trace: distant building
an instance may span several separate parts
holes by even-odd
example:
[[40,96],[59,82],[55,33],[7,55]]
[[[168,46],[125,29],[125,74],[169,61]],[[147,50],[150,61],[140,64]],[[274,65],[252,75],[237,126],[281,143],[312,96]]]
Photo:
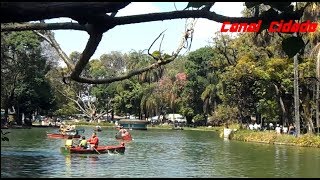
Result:
[[147,125],[148,121],[144,120],[132,119],[122,119],[119,121],[119,125],[126,129],[130,129],[143,130],[147,130]]
[[171,121],[174,122],[185,123],[187,122],[186,118],[182,115],[180,114],[167,114],[165,117],[166,119]]

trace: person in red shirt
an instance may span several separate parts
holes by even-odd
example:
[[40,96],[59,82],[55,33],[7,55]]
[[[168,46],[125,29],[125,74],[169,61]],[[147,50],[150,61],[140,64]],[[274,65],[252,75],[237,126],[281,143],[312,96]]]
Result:
[[116,137],[116,139],[131,140],[132,138],[130,133],[125,129],[121,126],[118,128],[120,129],[118,133],[117,133],[115,137]]
[[96,148],[97,148],[99,143],[99,138],[97,136],[95,132],[94,131],[91,137],[87,142],[90,143],[90,147],[93,148],[91,147]]

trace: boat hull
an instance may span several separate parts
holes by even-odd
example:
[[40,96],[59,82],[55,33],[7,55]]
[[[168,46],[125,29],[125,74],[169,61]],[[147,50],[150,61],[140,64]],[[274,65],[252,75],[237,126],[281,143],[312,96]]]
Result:
[[47,137],[52,138],[60,138],[65,139],[69,137],[70,136],[72,136],[72,138],[79,138],[82,136],[78,134],[76,135],[72,135],[62,134],[48,133],[47,132]]
[[172,130],[183,130],[183,128],[181,127],[173,127]]
[[60,149],[62,153],[79,154],[95,154],[112,153],[124,153],[125,151],[125,146],[123,145],[119,145],[117,146],[99,146],[95,149],[97,150],[91,149],[84,149],[81,147],[75,147],[71,148],[61,147]]

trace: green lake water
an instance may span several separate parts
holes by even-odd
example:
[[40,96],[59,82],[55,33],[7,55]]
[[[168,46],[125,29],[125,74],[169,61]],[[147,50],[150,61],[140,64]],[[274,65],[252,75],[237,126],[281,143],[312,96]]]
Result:
[[[316,148],[263,144],[224,140],[216,132],[206,131],[168,130],[158,130],[154,129],[144,130],[134,130],[130,131],[133,137],[133,141],[126,143],[126,150],[124,154],[119,154],[65,155],[60,152],[60,147],[64,145],[64,139],[48,139],[45,132],[57,132],[56,128],[33,128],[31,129],[4,129],[3,132],[11,132],[5,136],[11,141],[7,142],[1,142],[1,177],[52,178],[76,177],[88,178],[149,178],[159,177],[168,178],[187,178],[232,177],[320,177],[320,149]],[[97,133],[100,139],[100,145],[116,145],[121,142],[113,138],[118,130],[103,128],[103,131]],[[93,127],[80,127],[85,129],[84,135],[88,138],[93,131]]]

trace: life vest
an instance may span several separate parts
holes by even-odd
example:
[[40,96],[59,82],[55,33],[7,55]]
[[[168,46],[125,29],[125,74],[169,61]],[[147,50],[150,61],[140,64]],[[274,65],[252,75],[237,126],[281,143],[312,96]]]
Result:
[[94,137],[92,137],[87,141],[91,144],[89,145],[94,145],[96,149],[97,145],[98,147],[99,142],[99,138],[96,136]]
[[65,146],[70,147],[72,147],[73,143],[72,139],[67,139],[65,145]]
[[81,140],[81,141],[79,145],[79,146],[84,147],[88,146],[87,145],[87,140]]

